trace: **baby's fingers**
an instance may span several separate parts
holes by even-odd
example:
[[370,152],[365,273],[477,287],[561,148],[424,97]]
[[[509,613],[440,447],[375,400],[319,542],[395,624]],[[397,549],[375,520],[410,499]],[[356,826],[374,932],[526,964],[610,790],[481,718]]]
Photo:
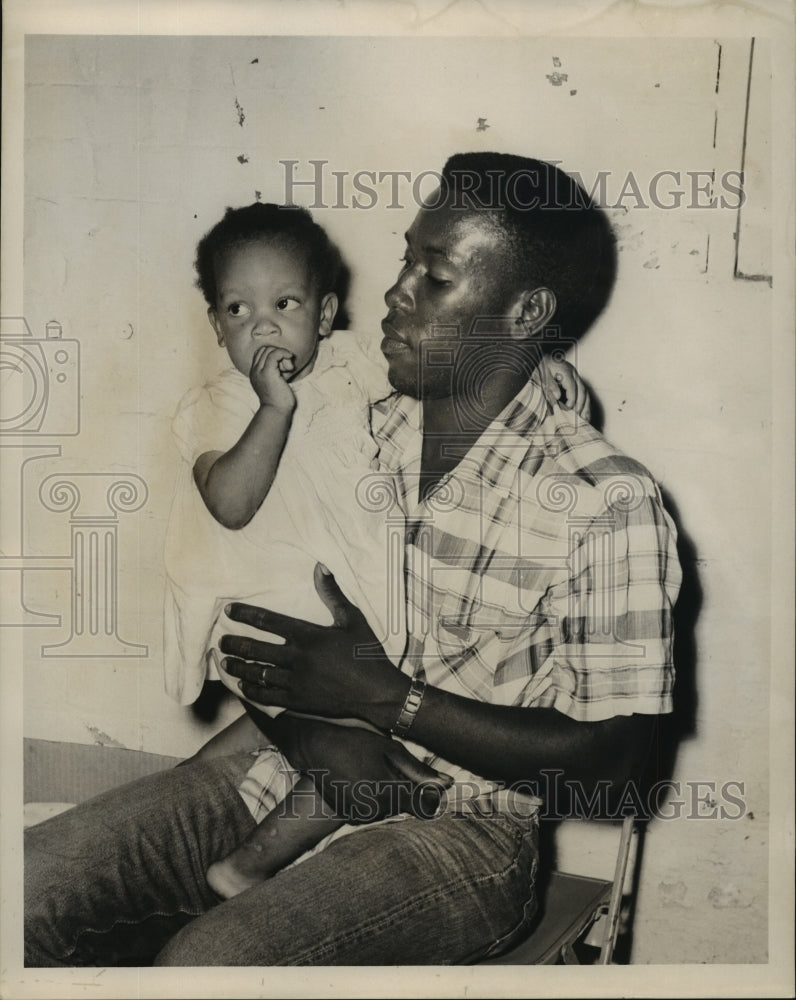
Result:
[[292,369],[292,355],[286,348],[273,345],[264,345],[257,349],[252,359],[251,372],[264,372],[267,370],[277,370],[281,371],[286,370],[281,366],[286,362],[290,364]]

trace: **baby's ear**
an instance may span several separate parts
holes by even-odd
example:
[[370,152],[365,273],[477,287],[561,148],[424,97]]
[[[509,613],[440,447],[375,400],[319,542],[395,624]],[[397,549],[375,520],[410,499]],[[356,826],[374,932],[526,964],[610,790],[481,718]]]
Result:
[[319,337],[328,337],[332,330],[332,326],[338,307],[338,299],[335,293],[331,292],[325,295],[321,301],[319,329]]
[[224,338],[223,331],[220,326],[215,308],[209,307],[207,311],[208,319],[216,335],[219,346],[223,347],[225,343]]

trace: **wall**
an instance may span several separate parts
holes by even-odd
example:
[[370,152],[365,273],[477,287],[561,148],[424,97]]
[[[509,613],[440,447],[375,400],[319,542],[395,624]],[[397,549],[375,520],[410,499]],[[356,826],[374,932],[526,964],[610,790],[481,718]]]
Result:
[[[76,369],[51,391],[60,420],[79,421],[79,434],[63,434],[54,415],[40,433],[4,438],[5,473],[20,484],[3,516],[5,567],[19,585],[19,601],[6,603],[6,626],[24,625],[25,736],[184,756],[235,713],[229,704],[211,721],[166,700],[161,680],[161,552],[174,475],[169,419],[181,394],[221,362],[191,270],[193,247],[228,205],[285,198],[284,159],[298,160],[297,177],[311,179],[310,160],[327,160],[317,217],[339,242],[352,268],[351,313],[355,327],[376,331],[415,204],[403,178],[376,183],[377,203],[368,210],[353,208],[355,172],[435,170],[456,149],[497,149],[556,159],[591,183],[603,170],[620,250],[619,282],[608,309],[573,357],[596,395],[607,436],[653,470],[679,523],[685,570],[677,712],[660,756],[687,797],[697,780],[712,782],[718,806],[724,781],[743,782],[743,818],[655,821],[646,838],[634,936],[633,962],[766,962],[767,933],[769,657],[772,365],[770,256],[751,215],[738,219],[737,199],[720,178],[741,166],[749,64],[748,38],[653,39],[148,37],[28,36],[26,48],[24,314],[35,339],[54,318],[79,354],[79,397],[72,395]],[[93,530],[107,547],[97,563],[112,593],[93,608],[75,609],[72,538]],[[663,170],[679,171],[686,194],[678,208],[655,207],[648,185]],[[685,171],[702,171],[728,206],[694,207]],[[768,165],[766,153],[745,168],[754,179],[760,224]],[[97,635],[74,636],[78,613],[99,615]],[[583,851],[577,836],[560,847],[564,861]],[[659,198],[674,202],[675,178],[661,180]],[[302,185],[295,200],[312,205],[317,190]],[[767,46],[760,42],[756,55],[767,85]],[[332,171],[345,171],[340,193]]]

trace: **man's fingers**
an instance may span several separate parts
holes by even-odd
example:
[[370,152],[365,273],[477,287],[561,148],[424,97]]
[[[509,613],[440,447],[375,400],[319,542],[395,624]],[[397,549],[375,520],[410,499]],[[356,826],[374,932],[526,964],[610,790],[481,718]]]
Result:
[[453,783],[453,779],[450,775],[437,771],[413,757],[407,750],[401,755],[395,754],[390,756],[390,764],[400,777],[419,785],[433,785],[443,789],[448,788]]
[[259,663],[270,663],[282,665],[289,665],[292,655],[285,644],[272,643],[256,640],[247,636],[227,635],[222,636],[219,642],[219,648],[222,653],[246,661],[255,661]]
[[287,640],[315,628],[311,623],[278,612],[242,603],[236,602],[225,606],[225,614],[232,620],[246,624],[263,631],[271,633]]
[[436,816],[445,799],[447,789],[454,780],[448,775],[437,772],[413,758],[406,751],[406,756],[391,755],[386,757],[388,766],[395,776],[390,793],[390,800],[398,805],[399,811],[409,813],[420,819],[431,819]]
[[240,681],[239,688],[242,694],[246,699],[257,704],[270,707],[288,707],[286,703],[286,692],[279,689],[264,688],[258,685]]
[[233,658],[227,658],[222,661],[222,671],[239,679],[238,687],[244,697],[249,700],[261,705],[277,707],[286,707],[289,696],[287,689],[288,676],[286,671],[272,663],[249,663]]
[[537,369],[544,394],[548,402],[552,405],[562,402],[564,394],[563,378],[560,365],[552,361],[549,357],[545,356]]
[[351,612],[358,609],[348,600],[340,589],[333,575],[323,564],[317,562],[314,573],[314,581],[317,593],[331,613],[333,617],[334,624],[339,627],[345,626],[350,620]]
[[235,657],[226,657],[222,662],[222,666],[225,672],[247,683],[262,687],[286,690],[290,679],[290,671],[273,662],[248,662]]
[[554,381],[555,381],[560,401],[565,403],[568,407],[572,408],[577,392],[577,386],[572,374],[572,368],[564,361],[556,363],[552,371]]
[[435,772],[428,768],[423,768],[427,772],[431,772],[424,778],[414,777],[412,784],[411,793],[405,807],[411,814],[420,819],[431,819],[438,815],[440,808],[446,801],[447,791],[453,783],[452,777],[446,774]]

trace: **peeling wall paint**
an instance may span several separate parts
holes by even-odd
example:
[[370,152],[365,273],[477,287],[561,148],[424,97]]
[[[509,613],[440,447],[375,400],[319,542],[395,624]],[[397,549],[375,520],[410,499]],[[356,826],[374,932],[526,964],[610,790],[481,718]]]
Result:
[[125,745],[93,725],[85,724],[85,727],[92,737],[95,744],[103,746],[125,749]]

